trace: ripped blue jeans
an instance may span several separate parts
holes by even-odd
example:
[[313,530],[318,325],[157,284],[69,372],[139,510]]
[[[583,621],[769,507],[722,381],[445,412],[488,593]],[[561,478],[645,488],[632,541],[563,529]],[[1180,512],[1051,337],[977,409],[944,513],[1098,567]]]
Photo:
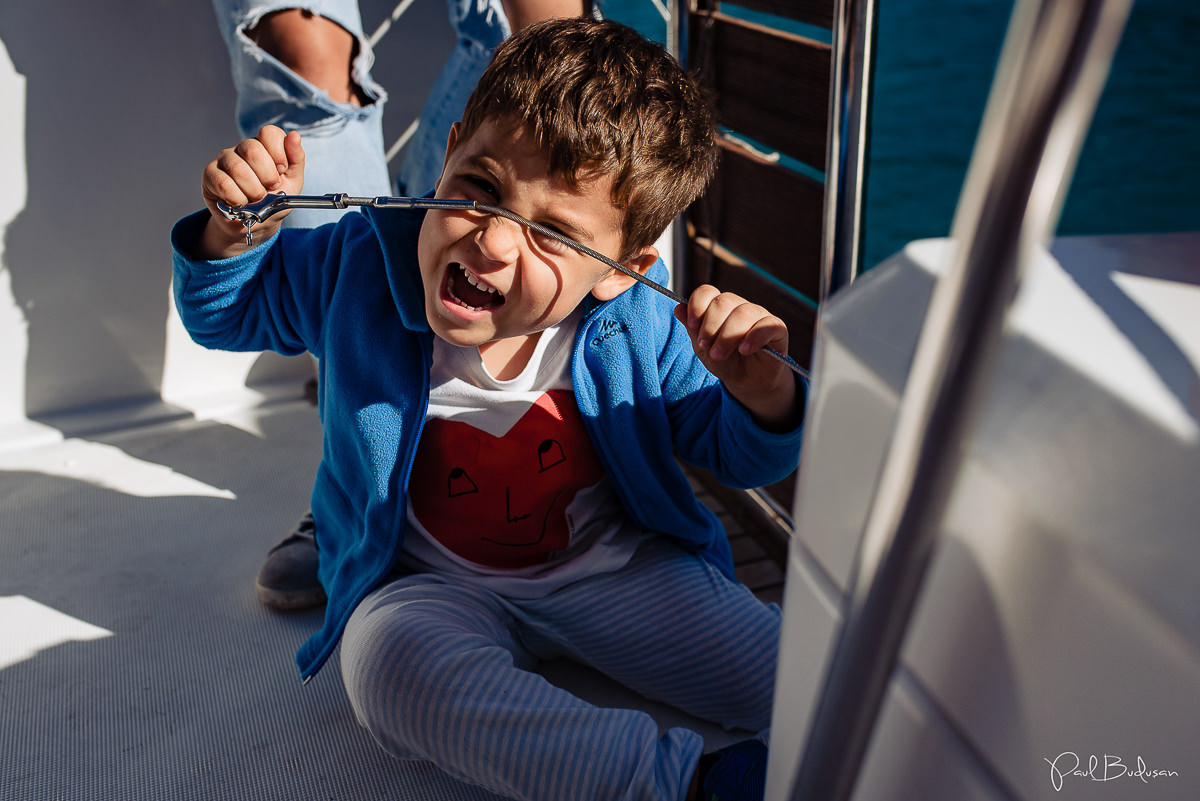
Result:
[[491,58],[496,47],[510,35],[511,29],[500,0],[447,0],[450,22],[456,33],[456,45],[428,95],[420,116],[418,128],[410,142],[397,182],[403,193],[421,196],[431,190],[440,174],[450,127],[461,118],[466,102]]
[[[365,196],[392,194],[381,119],[388,93],[369,75],[375,57],[363,29],[357,0],[213,0],[218,25],[230,54],[232,75],[237,95],[236,118],[241,137],[253,137],[262,126],[270,124],[301,132],[306,153],[305,194],[344,192]],[[441,169],[449,126],[460,118],[465,103],[496,46],[509,35],[510,28],[499,0],[447,0],[451,25],[455,28],[458,42],[428,96],[398,179],[400,192],[422,195],[432,189]],[[294,8],[309,10],[342,26],[358,41],[358,52],[351,70],[353,79],[368,102],[360,106],[337,102],[253,42],[246,34],[268,13]],[[309,227],[336,219],[343,211],[295,210],[288,216],[286,225]]]

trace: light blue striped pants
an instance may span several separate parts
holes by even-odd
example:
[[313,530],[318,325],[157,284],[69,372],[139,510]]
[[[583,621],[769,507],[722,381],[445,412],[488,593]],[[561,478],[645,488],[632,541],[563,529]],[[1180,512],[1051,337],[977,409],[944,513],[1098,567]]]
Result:
[[542,599],[510,600],[471,585],[429,575],[407,576],[382,587],[362,602],[348,624],[340,651],[345,685],[357,717],[386,751],[399,758],[430,760],[456,778],[522,801],[680,801],[684,797],[703,746],[701,735],[678,727],[659,737],[656,721],[640,710],[596,708],[531,671],[539,659],[566,657],[591,666],[644,695],[729,728],[764,729],[770,724],[780,613],[700,559],[662,538],[646,542],[623,570],[578,581]]

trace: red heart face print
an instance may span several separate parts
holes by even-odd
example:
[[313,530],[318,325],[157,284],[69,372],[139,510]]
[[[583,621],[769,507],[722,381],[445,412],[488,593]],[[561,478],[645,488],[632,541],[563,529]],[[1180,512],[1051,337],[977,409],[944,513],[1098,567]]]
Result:
[[509,431],[499,438],[461,421],[432,418],[426,422],[409,486],[415,517],[445,548],[474,563],[494,568],[509,569],[541,564],[566,547],[571,537],[565,510],[579,491],[600,482],[604,472],[570,391],[556,390],[542,394]]

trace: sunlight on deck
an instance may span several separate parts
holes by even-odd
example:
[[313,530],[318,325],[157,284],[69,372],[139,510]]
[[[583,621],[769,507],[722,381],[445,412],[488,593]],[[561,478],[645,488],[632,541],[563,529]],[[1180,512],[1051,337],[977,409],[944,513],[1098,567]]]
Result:
[[169,466],[133,457],[114,445],[78,439],[68,439],[53,446],[24,451],[0,452],[0,470],[23,470],[80,481],[98,487],[138,497],[149,498],[180,496],[209,497],[234,500],[237,496],[229,490],[216,487],[176,471]]
[[68,642],[80,642],[96,640],[113,636],[113,632],[78,619],[37,602],[25,596],[0,597],[0,670],[32,658],[40,652]]

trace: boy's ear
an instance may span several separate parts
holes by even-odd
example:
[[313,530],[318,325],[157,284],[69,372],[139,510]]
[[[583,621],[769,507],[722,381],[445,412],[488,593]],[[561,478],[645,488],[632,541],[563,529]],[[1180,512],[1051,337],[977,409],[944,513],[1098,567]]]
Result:
[[439,186],[446,167],[457,142],[461,122],[454,122],[449,131],[447,144],[443,162],[443,167],[434,186],[435,191]]
[[[607,301],[614,298],[636,283],[635,279],[618,270],[613,269],[592,288],[592,295],[601,301]],[[640,251],[630,259],[623,263],[643,276],[659,258],[659,252],[652,246],[647,246]]]

